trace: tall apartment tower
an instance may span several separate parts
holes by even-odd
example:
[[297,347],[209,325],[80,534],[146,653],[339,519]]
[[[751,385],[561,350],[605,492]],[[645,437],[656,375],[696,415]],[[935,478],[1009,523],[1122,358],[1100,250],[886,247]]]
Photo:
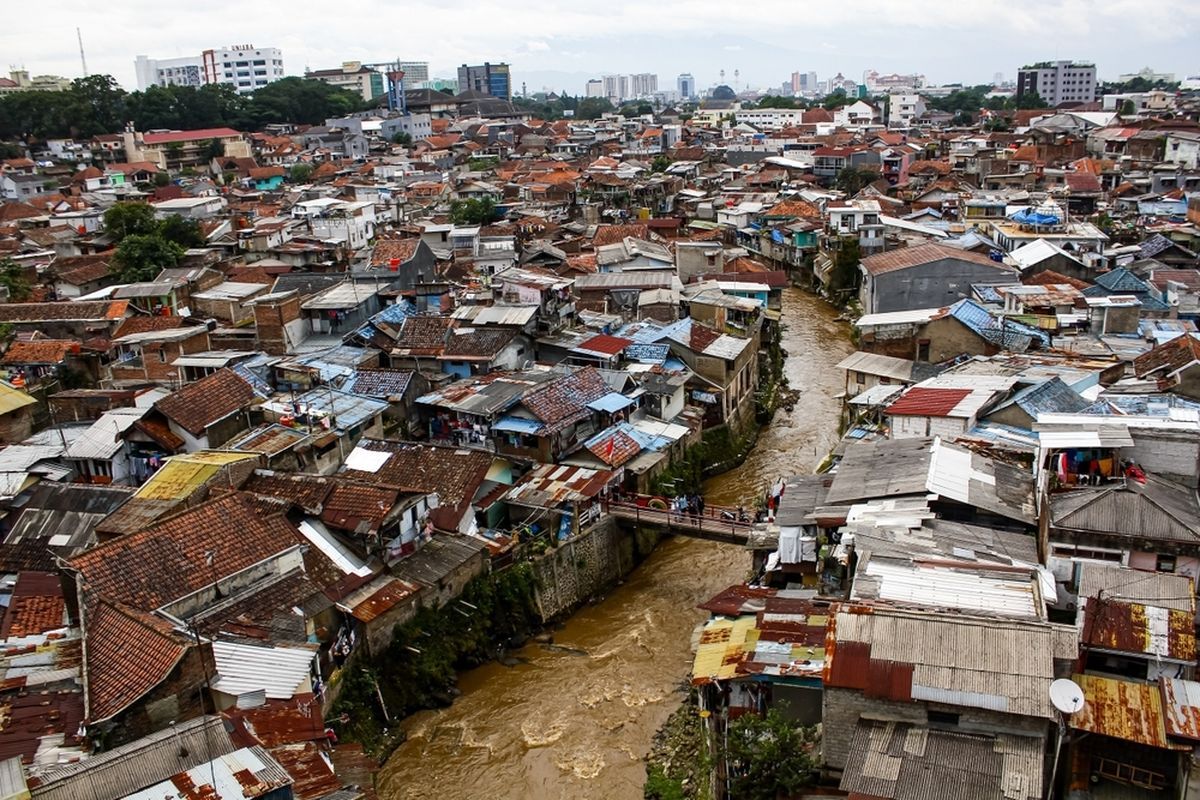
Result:
[[691,73],[683,73],[678,76],[677,81],[677,88],[681,99],[685,100],[694,98],[696,95],[696,84],[695,79]]
[[1016,98],[1036,93],[1050,107],[1070,102],[1089,103],[1095,101],[1096,85],[1096,67],[1092,63],[1061,60],[1052,62],[1041,62],[1023,67],[1018,71]]

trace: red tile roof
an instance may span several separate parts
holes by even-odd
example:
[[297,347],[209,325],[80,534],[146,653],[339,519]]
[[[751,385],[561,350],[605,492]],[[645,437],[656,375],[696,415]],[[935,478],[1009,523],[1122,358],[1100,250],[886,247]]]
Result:
[[970,262],[994,268],[998,270],[1012,270],[986,256],[969,251],[933,243],[929,243],[911,247],[905,247],[862,258],[861,265],[873,275],[877,275],[910,268],[945,259]]
[[78,353],[80,349],[80,343],[73,340],[47,339],[30,341],[14,341],[0,361],[0,364],[13,365],[33,364],[42,365],[55,365],[60,364],[73,352]]
[[297,545],[300,541],[297,530],[280,514],[265,514],[251,494],[232,492],[206,502],[151,526],[100,545],[70,560],[71,569],[79,572],[89,596],[123,603],[145,610],[155,609],[209,585],[218,578],[233,574]]
[[320,520],[333,527],[355,533],[365,533],[378,531],[396,503],[398,494],[395,488],[341,481],[337,482],[325,500]]
[[641,446],[631,437],[617,428],[608,435],[586,445],[587,449],[600,460],[609,466],[618,467],[632,459],[641,451]]
[[222,127],[182,131],[173,131],[162,133],[149,133],[144,135],[143,140],[146,145],[152,145],[203,140],[218,138],[241,137],[241,133],[230,128]]
[[1200,340],[1189,334],[1185,334],[1158,346],[1134,358],[1133,365],[1135,374],[1140,377],[1159,372],[1165,375],[1172,373],[1195,361],[1200,360]]
[[21,637],[40,634],[64,627],[65,604],[61,584],[57,574],[44,572],[20,572],[14,587],[9,605],[4,615],[0,638]]
[[109,719],[118,714],[166,680],[187,651],[189,640],[163,619],[120,604],[101,600],[90,608],[85,619],[86,633],[87,717],[93,723]]
[[230,369],[222,369],[204,378],[187,385],[157,402],[154,406],[167,417],[195,436],[203,435],[208,425],[225,418],[247,406],[255,399],[254,391],[248,382]]
[[371,267],[386,267],[391,265],[392,260],[396,261],[397,265],[402,265],[414,257],[420,243],[420,239],[413,238],[409,239],[386,239],[378,240],[372,252]]
[[966,397],[971,394],[971,389],[952,389],[913,387],[887,408],[887,414],[894,416],[920,416],[941,417],[946,416]]

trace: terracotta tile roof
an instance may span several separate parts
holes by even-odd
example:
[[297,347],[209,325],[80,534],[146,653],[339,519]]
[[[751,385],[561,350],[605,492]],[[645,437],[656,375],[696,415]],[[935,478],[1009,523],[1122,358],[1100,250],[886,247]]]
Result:
[[242,487],[244,491],[267,497],[273,497],[287,500],[310,513],[319,514],[334,485],[332,480],[323,476],[274,472],[260,472],[256,471]]
[[887,415],[945,417],[965,398],[973,392],[969,389],[960,389],[913,387],[887,408]]
[[1061,274],[1051,270],[1047,270],[1028,277],[1022,278],[1022,283],[1026,285],[1043,285],[1066,284],[1082,290],[1090,286],[1088,282]]
[[952,169],[951,165],[947,161],[933,160],[918,160],[910,165],[908,169],[908,174],[927,174],[946,175],[950,173]]
[[905,269],[944,259],[952,259],[960,261],[967,261],[1003,270],[1004,266],[983,255],[938,244],[929,243],[911,247],[899,248],[863,258],[861,263],[872,275],[877,275]]
[[586,446],[589,451],[604,463],[614,467],[620,466],[635,457],[642,450],[637,441],[619,429],[614,429],[607,435],[603,435],[588,441]]
[[143,433],[171,453],[177,452],[183,448],[185,444],[184,440],[173,432],[166,424],[158,420],[150,418],[143,418],[133,423],[133,428]]
[[164,681],[186,653],[189,643],[185,635],[178,632],[165,620],[118,603],[101,600],[89,609],[86,618],[87,717],[93,723],[109,719],[124,710]]
[[803,200],[783,200],[763,212],[763,216],[772,217],[783,217],[813,219],[818,219],[822,217],[820,210],[812,204]]
[[447,333],[453,323],[452,319],[441,317],[410,317],[405,319],[393,346],[393,352],[406,355],[424,356],[435,356],[441,354],[446,345]]
[[230,128],[223,127],[181,131],[173,131],[162,133],[149,133],[144,135],[143,140],[146,145],[166,144],[176,142],[185,142],[228,137],[241,137],[241,133]]
[[372,252],[370,263],[372,267],[385,267],[390,266],[392,260],[396,260],[398,265],[406,263],[415,255],[421,240],[416,238],[409,239],[382,239],[377,241]]
[[650,240],[650,229],[645,223],[630,223],[618,225],[598,225],[592,240],[593,247],[597,247],[622,242],[628,237],[646,240]]
[[538,389],[523,399],[522,404],[546,425],[546,433],[553,433],[589,415],[588,404],[609,393],[610,389],[600,373],[593,366],[576,371],[560,380],[552,382]]
[[[79,572],[89,596],[127,604],[145,610],[155,609],[211,584],[215,579],[233,574],[297,545],[300,541],[298,531],[280,514],[264,514],[252,495],[242,492],[230,492],[151,526],[100,545],[70,560],[71,569]],[[214,559],[212,565],[207,564],[210,553]]]
[[53,268],[58,280],[64,283],[78,286],[106,278],[110,273],[110,266],[106,256],[99,256],[87,263],[76,265],[67,268],[56,262]]
[[124,316],[128,307],[128,302],[123,300],[113,301],[99,301],[65,302],[13,303],[0,304],[0,322],[22,322],[88,320],[117,320]]
[[45,339],[32,341],[14,341],[0,361],[0,364],[11,365],[36,364],[43,365],[54,365],[61,364],[71,352],[79,353],[80,344],[73,340]]
[[254,167],[249,169],[248,176],[254,180],[264,180],[276,177],[285,177],[285,172],[282,167],[274,166],[268,166],[266,167]]
[[1200,360],[1200,340],[1190,334],[1185,334],[1155,347],[1134,359],[1133,364],[1135,374],[1139,377],[1160,372],[1166,375],[1174,372],[1195,361]]
[[234,371],[224,368],[194,383],[187,385],[157,402],[154,406],[167,417],[195,436],[203,435],[208,425],[225,418],[250,404],[256,398],[251,385]]
[[0,204],[0,223],[14,221],[22,219],[45,216],[46,212],[38,209],[26,203],[14,202]]
[[1094,192],[1099,193],[1102,189],[1100,180],[1097,175],[1090,173],[1078,173],[1068,173],[1064,175],[1064,179],[1067,186],[1071,192],[1082,192],[1087,193]]
[[65,604],[59,575],[47,572],[21,572],[13,589],[10,602],[4,615],[0,638],[21,637],[40,634],[64,627]]
[[362,533],[378,531],[397,501],[397,489],[382,486],[342,481],[336,483],[324,503],[321,520],[332,527],[351,532]]
[[459,328],[450,330],[441,357],[447,360],[465,360],[486,361],[496,357],[515,338],[517,331],[513,329],[483,327],[470,329]]
[[1150,283],[1160,290],[1165,290],[1169,281],[1179,283],[1194,291],[1200,289],[1200,270],[1190,269],[1153,269]]
[[359,446],[374,451],[391,453],[390,457],[376,473],[348,470],[343,475],[356,480],[395,487],[406,491],[423,493],[437,492],[442,505],[434,514],[435,524],[444,529],[451,526],[443,524],[447,515],[436,513],[448,510],[451,518],[457,509],[459,517],[471,501],[487,473],[492,461],[492,455],[483,451],[424,445],[408,442],[390,442],[369,440],[360,442]]
[[391,369],[367,369],[359,368],[350,378],[344,387],[346,391],[365,396],[385,399],[394,397],[399,398],[407,391],[414,374],[413,370]]

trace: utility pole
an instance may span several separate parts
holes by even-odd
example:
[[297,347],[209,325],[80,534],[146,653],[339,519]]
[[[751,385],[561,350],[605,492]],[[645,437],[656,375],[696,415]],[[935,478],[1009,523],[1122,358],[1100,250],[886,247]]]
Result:
[[80,28],[77,26],[77,38],[79,46],[81,60],[82,72],[83,77],[87,78],[89,74],[86,61]]

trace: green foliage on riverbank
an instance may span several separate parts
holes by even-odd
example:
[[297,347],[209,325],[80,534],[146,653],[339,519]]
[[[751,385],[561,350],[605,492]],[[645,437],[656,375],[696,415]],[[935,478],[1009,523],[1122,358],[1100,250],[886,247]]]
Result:
[[536,579],[532,565],[525,563],[470,581],[459,598],[441,609],[423,608],[409,621],[396,627],[391,646],[373,659],[361,659],[345,670],[342,691],[330,714],[334,720],[344,713],[348,720],[337,728],[342,739],[360,742],[370,751],[383,757],[401,741],[390,728],[403,717],[419,710],[447,705],[452,700],[457,671],[477,666],[497,657],[504,647],[519,645],[541,624],[536,601]]
[[700,443],[688,449],[684,458],[675,462],[656,477],[652,484],[651,493],[671,496],[681,493],[695,493],[701,491],[703,481],[707,478],[735,467],[743,461],[757,440],[758,428],[749,424],[741,434],[732,431],[727,424],[704,432]]
[[714,765],[706,747],[703,722],[693,701],[689,700],[677,709],[655,735],[651,751],[647,758],[647,778],[644,788],[644,797],[648,800],[709,800],[712,796],[711,773]]

